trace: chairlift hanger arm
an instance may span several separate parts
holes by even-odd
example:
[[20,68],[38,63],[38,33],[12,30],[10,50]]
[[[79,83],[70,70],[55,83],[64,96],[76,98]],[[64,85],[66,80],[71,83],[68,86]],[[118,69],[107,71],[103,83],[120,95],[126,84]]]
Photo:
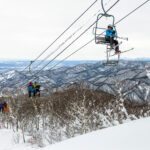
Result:
[[[115,21],[115,17],[112,15],[104,14],[100,13],[97,17],[96,26],[94,29],[93,27],[93,31],[95,35],[95,43],[98,44],[100,43],[98,42],[97,41],[97,36],[103,35],[102,34],[98,34],[98,30],[100,29],[107,30],[105,28],[101,28],[98,26],[99,20],[103,17],[108,17],[112,18],[112,24],[114,27]],[[118,35],[117,34],[116,27],[115,30],[117,37]],[[103,34],[104,32],[105,32],[104,30]]]
[[[104,14],[107,15],[107,12],[104,7],[104,2],[105,1],[101,0],[101,4]],[[115,6],[120,0],[117,0],[111,7],[111,8]]]
[[[113,25],[115,28],[114,24],[115,26],[115,17],[112,15],[107,14],[108,10],[107,12],[104,7],[104,2],[105,1],[101,0],[101,5],[104,13],[102,15],[102,13],[98,15],[97,19],[97,23],[98,21],[101,17],[99,16],[112,17],[113,19]],[[110,9],[114,7],[120,0],[117,0],[110,8]]]
[[108,17],[112,17],[114,21],[115,19],[116,18],[112,15],[100,13],[97,17],[97,22],[100,18],[101,20],[101,16]]

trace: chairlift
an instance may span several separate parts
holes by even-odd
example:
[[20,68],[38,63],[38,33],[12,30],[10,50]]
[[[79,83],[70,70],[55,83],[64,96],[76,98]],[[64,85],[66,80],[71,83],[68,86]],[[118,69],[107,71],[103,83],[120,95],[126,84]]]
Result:
[[[101,19],[102,18],[107,18],[111,19],[111,24],[116,34],[116,35],[115,39],[117,40],[118,38],[124,40],[128,40],[128,38],[123,38],[118,36],[115,24],[115,16],[113,15],[107,14],[107,11],[105,11],[104,4],[103,5],[103,0],[101,0],[101,5],[104,13],[100,13],[97,17],[96,25],[93,30],[93,34],[95,35],[95,43],[97,44],[106,45],[106,62],[102,64],[106,66],[117,66],[119,62],[121,53],[127,52],[131,50],[132,50],[134,49],[127,50],[120,53],[115,54],[111,54],[114,53],[116,45],[112,47],[112,46],[109,41],[106,41],[105,34],[106,27],[103,27],[99,26]],[[112,6],[114,7],[120,0],[119,0]],[[122,44],[122,41],[117,45],[118,46]],[[117,58],[113,58],[115,57],[117,56]]]

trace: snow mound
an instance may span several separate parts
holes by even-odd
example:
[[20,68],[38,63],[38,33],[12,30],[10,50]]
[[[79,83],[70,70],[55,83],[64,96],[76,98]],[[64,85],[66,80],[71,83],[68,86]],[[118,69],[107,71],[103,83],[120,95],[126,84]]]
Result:
[[13,135],[13,131],[4,129],[0,130],[0,141],[1,147],[0,145],[0,150],[150,150],[150,144],[149,140],[150,136],[150,118],[145,118],[147,119],[142,119],[114,127],[109,128],[97,131],[70,139],[60,143],[42,148],[32,147],[31,145],[25,144],[14,144],[12,141]]
[[135,121],[121,125],[114,127],[108,128],[103,130],[97,131],[78,137],[68,140],[52,146],[42,149],[43,150],[150,150],[150,144],[149,140],[150,136],[150,118],[146,118],[148,119],[143,119],[136,121]]
[[10,79],[14,77],[15,75],[15,71],[10,71],[4,74],[7,76],[7,79]]
[[0,130],[0,150],[5,150],[7,148],[11,147],[13,144],[12,137],[13,139],[12,134],[13,136],[13,132],[9,130],[3,129],[4,130]]

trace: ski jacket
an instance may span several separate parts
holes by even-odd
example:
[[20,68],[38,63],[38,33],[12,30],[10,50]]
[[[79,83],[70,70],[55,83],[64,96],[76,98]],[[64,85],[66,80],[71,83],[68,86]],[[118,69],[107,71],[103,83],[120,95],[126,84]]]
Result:
[[34,85],[33,83],[34,88],[35,88],[39,85],[35,83]]
[[34,92],[35,90],[33,85],[28,85],[28,88],[29,92]]
[[116,33],[115,30],[112,29],[110,30],[107,29],[106,32],[106,38],[107,40],[110,36],[115,37],[116,37]]
[[7,107],[7,103],[5,101],[3,104],[4,107]]
[[3,108],[5,106],[2,104],[0,104],[0,108]]
[[40,89],[40,85],[37,85],[36,88],[37,89],[39,90]]

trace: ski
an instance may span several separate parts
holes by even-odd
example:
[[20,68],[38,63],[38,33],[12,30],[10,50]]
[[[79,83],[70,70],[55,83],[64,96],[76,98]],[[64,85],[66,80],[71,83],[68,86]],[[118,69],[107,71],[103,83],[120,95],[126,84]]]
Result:
[[117,55],[119,55],[123,53],[124,53],[128,52],[135,49],[133,47],[132,49],[126,50],[119,53],[116,53],[112,55],[109,56],[111,57]]

